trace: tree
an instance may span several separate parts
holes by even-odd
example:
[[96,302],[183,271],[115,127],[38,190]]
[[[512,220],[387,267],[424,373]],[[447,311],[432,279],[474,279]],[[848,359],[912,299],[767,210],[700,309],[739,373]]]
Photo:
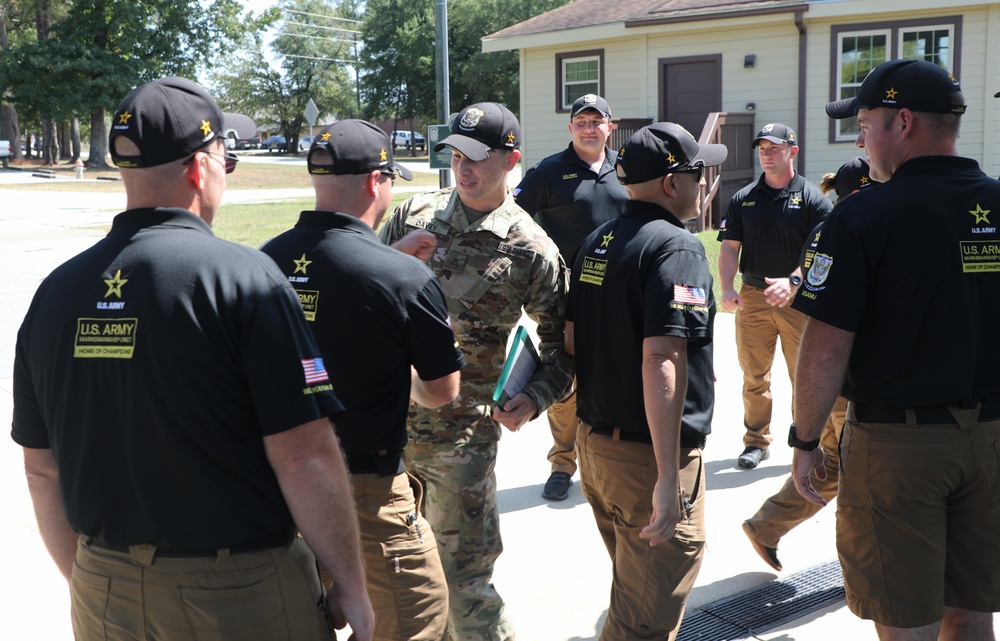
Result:
[[[128,92],[137,85],[168,75],[195,77],[198,70],[217,61],[219,51],[225,51],[246,31],[262,28],[257,19],[241,16],[242,6],[235,0],[132,0],[125,2],[110,0],[76,0],[69,5],[65,17],[53,22],[49,37],[11,48],[0,64],[0,86],[10,87],[14,104],[34,109],[47,117],[67,119],[77,115],[89,115],[91,127],[88,167],[106,167],[107,145],[107,109],[115,107]],[[46,137],[55,140],[54,130]]]
[[294,150],[305,122],[305,109],[310,97],[316,104],[322,117],[350,118],[357,115],[357,98],[352,80],[347,69],[353,58],[351,33],[358,7],[353,3],[334,0],[287,0],[268,18],[276,20],[277,35],[269,45],[280,60],[280,68],[272,68],[263,52],[260,39],[245,39],[243,52],[231,59],[229,65],[214,74],[213,80],[220,102],[226,110],[244,113],[261,122],[273,122],[285,137],[288,150]]
[[[364,71],[361,82],[366,114],[391,118],[401,113],[403,118],[416,117],[432,122],[436,119],[434,95],[435,79],[435,56],[433,0],[370,0],[366,6],[363,49]],[[448,23],[451,112],[472,103],[482,101],[502,102],[516,113],[519,105],[519,65],[517,52],[482,53],[480,40],[485,36],[565,4],[570,0],[450,0],[448,4]]]

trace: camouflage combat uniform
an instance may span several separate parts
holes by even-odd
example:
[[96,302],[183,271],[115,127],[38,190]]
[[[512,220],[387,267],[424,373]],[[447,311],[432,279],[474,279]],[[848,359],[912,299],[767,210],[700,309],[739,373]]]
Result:
[[435,233],[439,245],[428,264],[438,276],[449,307],[453,329],[468,364],[463,371],[459,396],[450,404],[432,411],[412,404],[408,419],[410,444],[407,450],[408,468],[426,484],[425,515],[434,530],[450,590],[450,628],[452,639],[464,641],[504,641],[514,635],[501,598],[491,584],[494,563],[502,550],[499,528],[494,468],[501,427],[491,419],[493,389],[505,361],[507,339],[520,320],[522,308],[536,322],[542,363],[525,391],[542,411],[562,396],[572,379],[572,368],[563,349],[564,300],[567,289],[567,271],[554,243],[509,196],[498,209],[472,223],[453,189],[415,195],[396,209],[380,231],[383,242],[393,243],[415,228]]

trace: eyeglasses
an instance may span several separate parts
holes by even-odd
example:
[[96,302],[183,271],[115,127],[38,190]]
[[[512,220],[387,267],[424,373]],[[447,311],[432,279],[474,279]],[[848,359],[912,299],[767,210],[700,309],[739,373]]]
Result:
[[396,172],[392,170],[380,170],[379,173],[386,176],[389,176],[392,183],[394,184],[396,180]]
[[[194,153],[202,152],[206,154],[220,157],[224,159],[225,174],[230,174],[234,171],[239,160],[239,157],[232,153],[227,153],[221,154],[216,152],[212,152],[205,149],[201,149]],[[187,165],[193,161],[195,156],[193,155],[182,164]]]
[[705,164],[701,161],[696,161],[694,165],[689,165],[687,168],[674,170],[672,173],[676,174],[681,173],[696,173],[696,182],[700,183],[703,180],[705,171]]

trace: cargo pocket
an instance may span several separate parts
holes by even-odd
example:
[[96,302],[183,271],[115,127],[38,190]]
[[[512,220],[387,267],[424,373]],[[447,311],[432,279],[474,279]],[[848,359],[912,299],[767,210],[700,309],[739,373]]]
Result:
[[277,579],[276,575],[271,575],[254,584],[235,588],[208,589],[185,587],[178,588],[178,594],[191,631],[191,638],[197,641],[287,641],[289,637]]
[[86,639],[106,639],[106,634],[105,620],[109,601],[110,579],[83,569],[79,565],[75,565],[72,574],[71,606],[72,622],[75,637]]

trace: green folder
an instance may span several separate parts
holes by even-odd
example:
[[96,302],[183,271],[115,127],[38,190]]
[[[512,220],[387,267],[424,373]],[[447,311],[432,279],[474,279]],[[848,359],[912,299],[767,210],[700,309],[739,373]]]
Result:
[[502,410],[508,401],[527,386],[540,362],[540,358],[534,345],[526,329],[522,326],[518,326],[502,372],[499,378],[492,397],[495,404]]

